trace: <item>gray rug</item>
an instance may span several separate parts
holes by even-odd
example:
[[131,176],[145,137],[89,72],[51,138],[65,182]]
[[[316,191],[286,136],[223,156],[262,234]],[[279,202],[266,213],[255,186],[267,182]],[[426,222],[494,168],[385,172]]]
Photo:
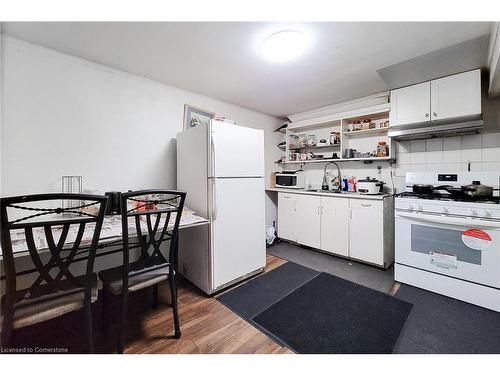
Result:
[[319,272],[325,272],[364,286],[386,293],[388,293],[394,284],[394,275],[393,266],[385,270],[372,266],[348,260],[309,249],[282,242],[267,249],[268,254],[290,261],[315,270]]
[[412,306],[411,304],[391,296],[326,273],[322,273],[273,304],[269,308],[252,318],[258,327],[269,333],[279,341],[298,353],[388,354],[392,353]]
[[462,354],[483,353],[496,354],[500,353],[500,313],[486,309],[458,300],[406,285],[402,285],[394,297],[413,304],[413,307],[396,348],[396,353],[428,354],[432,353],[449,354]]
[[317,276],[319,272],[291,262],[287,262],[271,271],[257,277],[247,282],[216,297],[219,301],[243,318],[249,321],[256,315],[269,307],[277,301]]

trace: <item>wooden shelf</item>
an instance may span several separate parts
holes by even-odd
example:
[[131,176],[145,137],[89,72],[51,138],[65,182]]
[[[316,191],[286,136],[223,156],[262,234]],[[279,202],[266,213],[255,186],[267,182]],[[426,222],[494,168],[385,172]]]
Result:
[[387,157],[379,157],[357,158],[348,158],[336,159],[328,158],[318,159],[314,159],[303,161],[286,161],[279,164],[298,164],[319,163],[333,161],[337,162],[360,161],[365,161],[369,162],[378,161],[390,161],[395,159],[389,156]]
[[313,149],[318,150],[332,148],[336,148],[340,147],[341,144],[339,143],[337,144],[332,144],[324,146],[309,146],[294,148],[289,148],[290,151],[302,150],[309,149]]
[[379,134],[383,134],[388,132],[389,128],[388,127],[386,128],[377,128],[361,130],[351,131],[347,131],[342,133],[346,136],[359,136],[368,135]]
[[342,161],[387,161],[394,160],[394,158],[393,158],[389,156],[385,157],[377,157],[359,158],[343,158]]
[[[344,162],[348,161],[368,163],[389,161],[390,162],[395,160],[394,156],[380,157],[373,157],[343,158],[343,153],[344,149],[352,149],[356,150],[361,154],[366,155],[375,151],[378,142],[385,141],[389,147],[390,152],[389,155],[393,154],[393,145],[391,141],[387,136],[389,127],[378,127],[364,130],[348,131],[348,125],[354,121],[362,121],[366,119],[386,121],[389,117],[390,103],[386,103],[340,113],[333,113],[290,123],[287,128],[286,131],[288,145],[298,145],[298,141],[288,137],[296,136],[301,133],[305,134],[306,136],[315,135],[317,139],[328,139],[332,131],[340,133],[340,143],[335,145],[290,148],[286,148],[286,158],[289,159],[291,153],[297,152],[302,153],[313,152],[326,157],[318,159],[286,161],[282,164],[303,164],[326,163],[331,161],[340,162]],[[332,153],[336,153],[339,157],[338,159],[331,159]]]

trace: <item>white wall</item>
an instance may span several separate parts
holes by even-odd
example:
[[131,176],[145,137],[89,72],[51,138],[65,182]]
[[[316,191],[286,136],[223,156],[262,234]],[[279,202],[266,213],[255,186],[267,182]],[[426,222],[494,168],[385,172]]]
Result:
[[[266,142],[266,185],[271,171],[275,170],[275,162],[280,156],[274,129],[282,124],[282,120],[237,106],[126,73],[3,35],[3,51],[1,64],[3,71],[3,116],[1,140],[1,189],[3,196],[41,192],[60,191],[61,175],[83,175],[85,189],[95,189],[101,191],[147,188],[176,188],[176,134],[182,130],[184,105],[186,103],[226,116],[241,125],[264,129]],[[266,204],[267,223],[276,218],[276,207],[268,197]]]

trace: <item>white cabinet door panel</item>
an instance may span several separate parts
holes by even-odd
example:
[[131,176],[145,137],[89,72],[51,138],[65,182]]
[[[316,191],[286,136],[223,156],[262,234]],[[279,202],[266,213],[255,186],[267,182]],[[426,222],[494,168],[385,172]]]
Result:
[[319,212],[320,208],[320,196],[297,195],[296,211],[297,215],[296,240],[298,243],[318,249],[320,248],[320,216]]
[[423,83],[391,91],[391,100],[390,123],[390,127],[395,126],[430,121],[430,82]]
[[431,81],[431,120],[441,120],[451,118],[466,116],[476,115],[481,113],[481,84],[480,69]]
[[383,217],[383,211],[368,206],[369,200],[366,207],[360,206],[350,208],[349,243],[350,241],[350,257],[379,265],[384,265],[384,255],[383,238],[384,234]]
[[292,241],[297,241],[296,232],[295,228],[298,224],[296,212],[296,200],[297,194],[278,193],[278,235],[280,238]]
[[321,250],[331,253],[348,257],[349,216],[349,200],[344,198],[339,198],[321,197]]

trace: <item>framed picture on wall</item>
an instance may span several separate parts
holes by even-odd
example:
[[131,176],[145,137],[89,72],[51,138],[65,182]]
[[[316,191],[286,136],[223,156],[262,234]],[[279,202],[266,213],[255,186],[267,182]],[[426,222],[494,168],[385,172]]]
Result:
[[199,125],[207,125],[213,117],[214,117],[215,113],[211,112],[192,106],[185,104],[184,109],[184,129],[187,129],[195,127]]

